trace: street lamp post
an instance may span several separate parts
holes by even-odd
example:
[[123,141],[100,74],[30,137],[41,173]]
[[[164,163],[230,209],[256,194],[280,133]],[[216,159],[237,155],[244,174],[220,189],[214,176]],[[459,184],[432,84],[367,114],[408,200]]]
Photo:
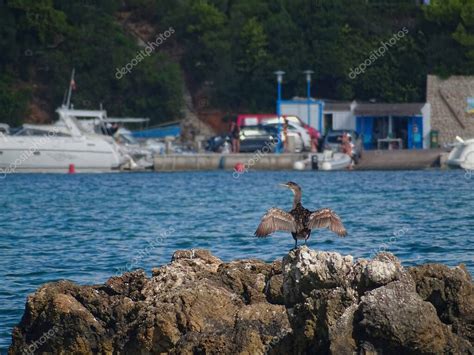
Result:
[[311,96],[310,92],[311,82],[311,75],[315,72],[311,70],[306,70],[302,72],[306,75],[307,89],[307,124],[310,125],[310,108],[311,100],[310,102]]
[[276,107],[278,122],[278,144],[276,147],[276,152],[278,155],[281,151],[281,98],[281,86],[283,78],[284,73],[286,72],[279,70],[274,72],[274,73],[277,77],[277,107]]

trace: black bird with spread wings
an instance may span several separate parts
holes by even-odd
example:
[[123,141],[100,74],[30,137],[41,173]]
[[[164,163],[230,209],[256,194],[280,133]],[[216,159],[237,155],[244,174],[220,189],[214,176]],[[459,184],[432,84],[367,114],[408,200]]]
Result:
[[345,237],[347,232],[338,215],[332,210],[327,208],[323,208],[312,212],[302,206],[301,201],[301,188],[295,182],[289,182],[281,185],[293,190],[294,196],[293,207],[291,211],[287,212],[277,208],[273,208],[269,209],[262,219],[255,233],[256,237],[266,237],[277,230],[291,232],[295,242],[295,249],[297,246],[297,241],[302,240],[306,241],[310,236],[312,229],[319,228],[327,228],[341,237]]

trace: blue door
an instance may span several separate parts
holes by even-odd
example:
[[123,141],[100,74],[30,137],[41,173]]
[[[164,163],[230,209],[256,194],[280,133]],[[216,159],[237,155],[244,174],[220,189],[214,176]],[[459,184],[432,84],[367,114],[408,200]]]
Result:
[[409,118],[408,123],[408,149],[423,149],[423,120],[421,116],[414,116]]
[[373,149],[373,127],[374,117],[357,117],[356,120],[356,128],[358,135],[362,134],[363,135],[363,139],[364,149],[368,150]]

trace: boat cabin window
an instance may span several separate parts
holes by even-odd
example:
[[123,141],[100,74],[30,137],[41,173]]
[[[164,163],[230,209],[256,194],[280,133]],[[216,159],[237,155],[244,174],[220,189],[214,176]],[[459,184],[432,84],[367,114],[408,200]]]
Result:
[[67,137],[71,136],[62,132],[52,132],[45,130],[30,128],[22,128],[13,135],[18,136],[48,136],[48,133],[51,138],[51,136],[62,137]]

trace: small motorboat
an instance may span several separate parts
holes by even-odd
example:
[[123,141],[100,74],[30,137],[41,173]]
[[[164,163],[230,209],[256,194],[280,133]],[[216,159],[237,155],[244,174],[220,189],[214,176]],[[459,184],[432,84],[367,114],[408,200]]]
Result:
[[295,170],[311,170],[309,169],[318,170],[328,171],[339,170],[344,170],[349,168],[353,162],[350,156],[344,153],[334,152],[331,150],[326,150],[322,153],[310,154],[307,159],[295,162],[294,167]]
[[457,136],[456,138],[457,142],[454,146],[449,155],[446,162],[449,167],[454,168],[460,168],[468,170],[474,170],[474,139],[463,140],[461,137]]
[[333,152],[332,150],[325,150],[322,159],[318,161],[318,166],[319,170],[329,171],[330,170],[343,170],[348,168],[352,165],[352,160],[350,156],[344,153]]

